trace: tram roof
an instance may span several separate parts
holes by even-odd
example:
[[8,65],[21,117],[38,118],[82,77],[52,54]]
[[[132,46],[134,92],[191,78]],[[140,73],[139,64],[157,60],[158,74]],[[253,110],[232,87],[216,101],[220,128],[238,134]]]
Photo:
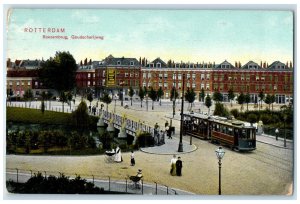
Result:
[[234,127],[242,128],[255,128],[255,127],[250,125],[250,123],[243,121],[235,119],[229,119],[225,117],[215,116],[209,116],[205,114],[195,113],[184,113],[184,115],[185,115],[196,118],[206,119],[210,121],[216,122],[220,124],[226,125]]

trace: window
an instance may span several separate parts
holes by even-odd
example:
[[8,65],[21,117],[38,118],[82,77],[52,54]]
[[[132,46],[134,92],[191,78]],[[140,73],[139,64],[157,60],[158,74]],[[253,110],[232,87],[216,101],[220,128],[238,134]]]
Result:
[[214,75],[214,81],[218,81],[218,75]]
[[231,81],[232,80],[232,76],[228,76],[228,81]]
[[206,74],[206,79],[209,80],[210,78],[210,74]]
[[29,87],[31,84],[31,82],[29,80],[27,84]]
[[160,81],[159,83],[159,87],[162,87],[162,83]]
[[12,81],[9,81],[9,85],[12,86]]
[[201,80],[204,80],[205,78],[205,74],[201,74]]
[[250,75],[248,73],[246,76],[246,80],[249,81],[250,81]]
[[178,88],[181,88],[181,82],[178,82]]
[[194,82],[192,85],[192,88],[196,88],[196,84]]
[[90,81],[87,81],[87,85],[90,86]]
[[117,65],[121,65],[121,61],[117,61]]
[[93,73],[93,78],[95,78],[95,73]]
[[24,82],[23,81],[21,82],[22,86],[24,86]]
[[103,71],[103,75],[101,76],[105,77],[105,71]]
[[175,64],[175,68],[180,68],[180,64],[176,63],[178,64]]
[[192,75],[192,79],[195,80],[196,78],[196,74],[194,72]]
[[128,77],[128,73],[126,71],[125,76],[126,77]]
[[274,91],[278,90],[277,89],[277,85],[274,85]]
[[147,74],[144,72],[143,75],[144,80],[145,79]]
[[188,81],[190,78],[190,74],[188,72],[187,77]]
[[90,72],[89,74],[88,72],[88,78],[92,77],[91,76]]
[[261,80],[264,81],[265,81],[265,76],[261,76]]
[[95,81],[93,81],[93,85],[95,85]]
[[178,74],[178,80],[181,80],[182,79],[181,74]]
[[148,78],[151,78],[151,73],[149,71],[148,76]]
[[210,89],[210,85],[208,84],[206,84],[206,90],[209,90]]
[[102,80],[102,85],[105,85],[105,79]]
[[201,84],[201,89],[204,89],[205,85],[206,84]]
[[241,75],[241,80],[244,81],[244,75]]
[[173,80],[176,80],[176,75],[177,74],[173,73]]
[[134,66],[134,61],[130,61],[130,66]]
[[135,77],[138,77],[139,75],[139,73],[137,71],[135,74]]
[[[19,86],[19,81],[18,82],[17,80],[16,85]],[[36,81],[36,83],[37,83],[37,82]]]
[[130,72],[130,77],[133,77],[134,75],[134,73],[132,72]]
[[38,86],[38,82],[36,80],[35,85],[36,86]]
[[143,87],[146,87],[146,82],[143,82]]
[[168,73],[164,73],[164,78],[167,79],[168,77]]
[[157,68],[161,68],[161,63],[157,63],[156,66]]
[[257,74],[256,76],[256,81],[260,80],[259,79],[259,76]]
[[164,87],[167,88],[168,87],[168,83],[166,82],[164,82]]
[[162,79],[163,75],[162,73],[159,73],[159,79]]
[[190,87],[190,82],[187,82],[187,87]]

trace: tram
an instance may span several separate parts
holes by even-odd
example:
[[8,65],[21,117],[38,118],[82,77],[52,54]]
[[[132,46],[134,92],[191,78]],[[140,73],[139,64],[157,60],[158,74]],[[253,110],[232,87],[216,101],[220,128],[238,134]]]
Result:
[[212,143],[216,143],[228,146],[234,150],[243,151],[251,151],[256,149],[256,128],[252,126],[246,122],[228,118],[216,116],[209,116],[197,113],[184,113],[184,119],[183,126],[184,134],[187,135],[211,141]]

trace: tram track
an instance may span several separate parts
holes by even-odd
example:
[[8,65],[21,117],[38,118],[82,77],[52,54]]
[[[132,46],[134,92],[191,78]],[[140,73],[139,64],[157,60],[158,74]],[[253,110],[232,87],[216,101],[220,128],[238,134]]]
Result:
[[291,160],[287,160],[287,158],[280,157],[277,155],[269,153],[262,151],[256,149],[255,152],[252,152],[246,155],[246,156],[250,158],[258,161],[269,165],[285,171],[292,173],[293,171],[293,162],[291,157]]

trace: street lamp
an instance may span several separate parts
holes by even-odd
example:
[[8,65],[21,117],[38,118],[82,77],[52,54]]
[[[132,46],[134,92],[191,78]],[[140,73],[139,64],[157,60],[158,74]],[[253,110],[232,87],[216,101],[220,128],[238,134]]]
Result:
[[183,152],[182,133],[183,135],[183,123],[184,115],[183,117],[184,101],[184,95],[185,79],[185,74],[183,74],[183,80],[182,93],[182,97],[181,112],[180,128],[180,139],[178,148],[178,152]]
[[123,91],[124,81],[121,81],[120,84],[121,88],[122,87],[120,96],[121,98],[121,106],[123,106]]
[[115,102],[114,107],[114,113],[116,113],[116,104],[117,96],[115,94],[114,99]]
[[219,195],[221,195],[221,163],[222,165],[221,161],[224,156],[225,152],[222,148],[223,147],[219,147],[219,148],[215,150],[216,155],[219,161],[218,163],[219,165]]
[[176,89],[175,91],[175,81],[173,84],[173,119],[175,115],[175,99],[176,101],[175,93]]

